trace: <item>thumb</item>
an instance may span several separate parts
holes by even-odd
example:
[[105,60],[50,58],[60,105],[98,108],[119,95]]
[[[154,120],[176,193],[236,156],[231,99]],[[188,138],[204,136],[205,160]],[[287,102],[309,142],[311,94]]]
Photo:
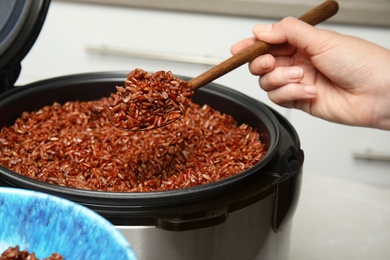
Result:
[[299,49],[304,49],[310,54],[314,54],[319,51],[318,47],[328,40],[332,38],[331,32],[324,30],[319,29],[300,20],[296,18],[292,17],[287,17],[280,21],[271,25],[262,25],[262,24],[254,26],[253,31],[254,36],[259,40],[264,41],[271,44],[280,44],[287,43]]

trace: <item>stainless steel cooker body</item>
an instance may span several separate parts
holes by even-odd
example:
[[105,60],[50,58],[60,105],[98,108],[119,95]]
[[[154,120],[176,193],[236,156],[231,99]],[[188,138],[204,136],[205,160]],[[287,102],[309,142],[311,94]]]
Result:
[[284,260],[288,259],[292,225],[289,223],[282,232],[276,232],[272,227],[272,223],[274,211],[275,194],[274,194],[243,209],[230,213],[227,219],[222,223],[214,226],[182,231],[174,231],[166,230],[152,226],[118,226],[118,228],[125,236],[131,244],[139,259],[175,259],[173,260],[186,259],[194,260],[203,259],[211,259],[215,260],[226,259],[239,260],[243,259],[280,260]]

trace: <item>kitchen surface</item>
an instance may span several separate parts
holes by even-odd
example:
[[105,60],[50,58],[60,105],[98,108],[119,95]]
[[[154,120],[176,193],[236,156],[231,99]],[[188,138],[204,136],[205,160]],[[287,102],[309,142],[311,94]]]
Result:
[[[370,259],[380,260],[390,259],[390,165],[390,132],[370,129],[356,128],[333,124],[310,117],[302,112],[284,109],[272,104],[258,86],[258,79],[249,74],[246,65],[214,81],[241,92],[265,103],[286,117],[298,132],[305,155],[302,189],[292,228],[290,260],[315,260],[349,259],[361,260]],[[269,23],[275,20],[250,17],[193,13],[151,9],[58,1],[53,1],[41,33],[35,44],[22,63],[22,70],[17,85],[58,76],[87,72],[106,71],[130,71],[137,67],[151,71],[170,70],[176,74],[194,77],[231,55],[229,49],[231,45],[245,37],[250,37],[253,25],[259,23]],[[364,38],[390,49],[390,28],[385,26],[367,26],[333,22],[317,26]]]

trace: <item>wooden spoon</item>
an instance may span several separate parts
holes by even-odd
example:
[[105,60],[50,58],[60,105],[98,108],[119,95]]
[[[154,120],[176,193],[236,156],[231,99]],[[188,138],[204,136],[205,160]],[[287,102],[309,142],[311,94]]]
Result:
[[[153,75],[138,69],[131,72],[128,76],[125,82],[125,87],[119,87],[117,93],[111,96],[110,113],[109,111],[110,122],[116,127],[121,129],[130,131],[147,130],[161,127],[173,122],[183,114],[185,109],[185,104],[189,103],[191,97],[195,90],[209,83],[223,75],[265,53],[270,49],[271,45],[262,41],[258,41],[248,47],[200,75],[186,82],[175,77],[169,73],[167,74],[159,72]],[[338,12],[338,3],[335,1],[326,1],[298,18],[308,24],[315,25],[324,21]]]
[[[272,45],[269,44],[262,41],[257,41],[257,42],[241,51],[196,77],[188,81],[193,91],[209,83],[223,75],[239,67],[244,64],[253,60],[257,57],[261,55],[266,53]],[[330,0],[331,1],[326,1],[299,17],[299,19],[311,25],[316,25],[326,20],[334,15],[338,12],[339,7],[337,2]]]

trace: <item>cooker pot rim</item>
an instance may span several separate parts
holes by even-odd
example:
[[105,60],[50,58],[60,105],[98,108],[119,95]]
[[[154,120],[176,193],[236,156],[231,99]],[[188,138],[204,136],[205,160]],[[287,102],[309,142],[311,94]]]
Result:
[[[108,199],[110,204],[111,202],[120,203],[124,200],[142,204],[149,203],[153,204],[157,201],[168,201],[173,199],[175,202],[193,200],[210,195],[214,195],[225,192],[240,183],[252,178],[255,173],[266,166],[276,156],[280,141],[280,134],[279,123],[276,117],[268,107],[262,103],[239,92],[216,83],[211,83],[206,86],[201,88],[196,92],[204,92],[213,95],[218,95],[233,102],[238,102],[245,106],[250,111],[254,111],[263,115],[263,120],[267,120],[267,129],[272,137],[266,154],[262,160],[250,168],[234,176],[215,182],[188,188],[168,191],[146,192],[129,193],[121,192],[115,192],[97,191],[78,189],[60,186],[43,182],[24,176],[2,167],[0,173],[6,178],[6,182],[18,183],[25,187],[32,189],[44,190],[50,193],[65,195],[76,201],[92,197],[95,199]],[[54,88],[65,87],[72,84],[99,83],[104,83],[116,81],[123,82],[128,72],[123,72],[113,71],[111,72],[101,72],[83,73],[56,77],[35,82],[17,88],[0,95],[0,105],[5,100],[31,92],[38,91],[46,91]],[[177,76],[183,79],[187,80],[190,78],[183,76]]]

